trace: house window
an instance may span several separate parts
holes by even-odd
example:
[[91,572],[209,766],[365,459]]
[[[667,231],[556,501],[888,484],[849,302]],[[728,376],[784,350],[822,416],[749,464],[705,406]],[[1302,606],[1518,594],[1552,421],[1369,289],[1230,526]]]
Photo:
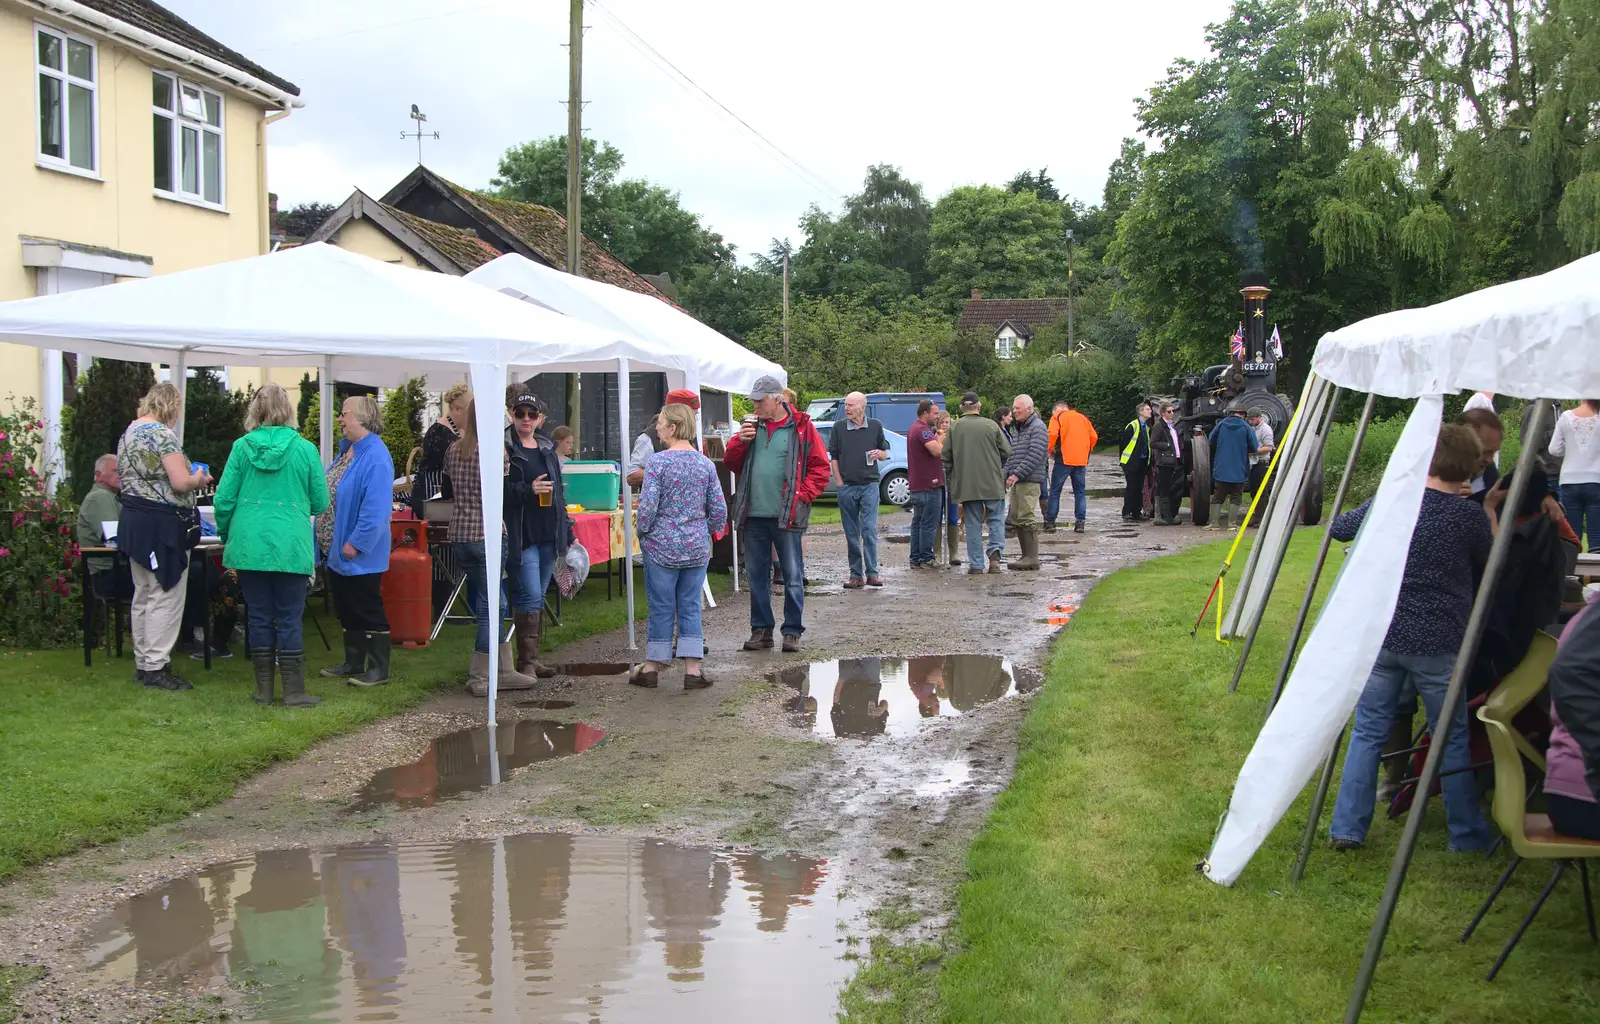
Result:
[[996,336],[996,354],[1000,359],[1007,360],[1014,358],[1015,353],[1013,336],[1003,333]]
[[37,157],[42,164],[94,174],[98,165],[96,122],[97,106],[97,51],[94,43],[44,26],[36,26],[36,63],[38,130]]
[[223,97],[218,93],[161,72],[153,72],[152,79],[153,146],[153,174],[155,191],[170,197],[221,207],[224,201]]

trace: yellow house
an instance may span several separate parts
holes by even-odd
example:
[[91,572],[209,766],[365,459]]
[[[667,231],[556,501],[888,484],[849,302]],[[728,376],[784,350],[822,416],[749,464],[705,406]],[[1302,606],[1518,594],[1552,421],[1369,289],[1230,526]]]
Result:
[[[272,74],[150,0],[0,0],[0,301],[63,292],[262,254],[269,249],[266,155],[266,126],[302,105],[295,85]],[[50,431],[44,465],[53,466],[63,394],[73,384],[79,360],[72,354],[0,344],[0,394],[37,398]],[[266,379],[262,368],[227,368],[228,384],[237,389]],[[271,377],[289,385],[299,380],[300,370],[274,369]]]

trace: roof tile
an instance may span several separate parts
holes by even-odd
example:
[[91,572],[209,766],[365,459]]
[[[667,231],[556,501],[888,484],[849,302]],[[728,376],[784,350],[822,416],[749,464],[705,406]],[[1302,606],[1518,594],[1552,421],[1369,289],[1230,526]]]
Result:
[[1068,298],[1055,298],[1011,299],[990,299],[974,298],[967,301],[958,323],[959,330],[987,327],[997,329],[1009,321],[1032,330],[1066,319],[1069,306]]
[[386,211],[419,235],[427,242],[457,265],[465,274],[502,255],[500,251],[473,232],[421,218],[392,206],[380,204]]
[[300,91],[296,85],[273,74],[151,0],[77,0],[84,6],[122,22],[188,48],[273,85],[297,97]]

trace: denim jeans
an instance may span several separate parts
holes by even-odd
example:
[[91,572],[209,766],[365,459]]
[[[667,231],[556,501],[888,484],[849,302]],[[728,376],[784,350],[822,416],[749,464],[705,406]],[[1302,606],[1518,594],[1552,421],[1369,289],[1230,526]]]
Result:
[[[1330,830],[1330,838],[1364,842],[1374,814],[1380,753],[1387,741],[1402,693],[1410,683],[1424,703],[1430,729],[1435,727],[1455,661],[1456,655],[1410,656],[1395,654],[1382,649],[1358,702]],[[1442,776],[1442,786],[1452,851],[1465,852],[1484,849],[1490,843],[1490,829],[1479,808],[1477,785],[1472,771]],[[1460,702],[1443,757],[1442,771],[1468,767],[1470,760],[1466,700]]]
[[[490,649],[490,631],[487,596],[488,588],[488,569],[484,541],[471,542],[458,542],[453,545],[453,553],[457,563],[466,574],[468,591],[472,594],[471,606],[477,621],[474,652],[487,654]],[[510,621],[502,588],[498,634],[503,640],[508,630]],[[504,570],[504,544],[502,544],[501,575]]]
[[552,541],[528,546],[523,550],[520,564],[511,575],[513,608],[519,613],[533,613],[542,611],[546,594],[557,562],[556,544]]
[[953,526],[961,526],[961,507],[960,503],[949,500],[949,493],[947,488],[944,492],[945,496],[945,505],[948,525]]
[[1074,518],[1076,522],[1084,522],[1086,518],[1086,466],[1069,466],[1056,460],[1053,464],[1050,485],[1050,491],[1045,519],[1049,523],[1056,523],[1059,514],[1062,490],[1068,479],[1072,482],[1074,502]]
[[843,484],[837,490],[837,499],[846,540],[851,577],[860,578],[878,575],[877,547],[878,543],[877,523],[879,500],[879,487],[875,484]]
[[745,525],[747,578],[749,583],[751,613],[750,620],[752,630],[774,630],[774,617],[771,604],[771,576],[773,552],[776,548],[784,583],[784,612],[781,635],[803,636],[804,571],[801,547],[802,533],[780,529],[776,518],[749,518]]
[[1581,541],[1585,541],[1587,549],[1591,553],[1600,551],[1600,483],[1570,483],[1560,486],[1560,499],[1574,530]]
[[303,651],[303,620],[308,582],[308,576],[287,572],[239,570],[238,575],[243,598],[247,608],[247,642],[251,649],[276,649],[287,652]]
[[[986,551],[998,557],[1004,550],[1005,499],[984,501],[967,501],[961,503],[966,535],[966,544],[969,564],[972,569],[982,569],[986,567]],[[983,526],[986,521],[988,526],[989,542],[986,550],[983,539]]]
[[931,564],[935,559],[935,552],[938,546],[939,532],[944,509],[944,487],[923,491],[914,491],[910,494],[912,514],[910,537],[910,562],[913,566]]
[[707,570],[704,564],[687,568],[671,568],[659,565],[646,555],[645,560],[645,583],[648,605],[646,659],[660,664],[673,660],[673,633],[676,624],[678,638],[676,656],[688,659],[702,659],[705,653],[701,619],[703,587]]

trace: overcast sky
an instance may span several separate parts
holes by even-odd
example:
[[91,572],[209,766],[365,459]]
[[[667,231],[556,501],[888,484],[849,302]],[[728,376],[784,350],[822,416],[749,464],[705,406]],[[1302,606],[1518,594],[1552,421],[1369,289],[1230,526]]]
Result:
[[[605,0],[587,10],[584,54],[585,132],[622,149],[628,176],[641,176],[679,191],[685,206],[748,254],[777,237],[801,238],[795,223],[811,202],[837,209],[840,194],[857,191],[868,164],[890,162],[924,185],[930,200],[958,184],[1004,183],[1019,170],[1047,166],[1063,192],[1094,203],[1122,138],[1135,133],[1135,99],[1161,78],[1174,58],[1205,56],[1204,26],[1225,16],[1229,0],[995,0],[957,5],[901,0],[812,0],[804,4],[717,0]],[[508,145],[565,132],[567,10],[564,0],[282,0],[270,4],[161,0],[183,17],[300,87],[306,106],[269,129],[269,185],[285,206],[312,200],[340,203],[356,187],[380,196],[415,165],[416,142],[402,139],[411,103],[418,104],[442,139],[424,141],[424,161],[434,170],[468,187],[485,187]],[[800,172],[775,157],[732,118],[650,61],[605,14],[609,13],[806,169]]]

